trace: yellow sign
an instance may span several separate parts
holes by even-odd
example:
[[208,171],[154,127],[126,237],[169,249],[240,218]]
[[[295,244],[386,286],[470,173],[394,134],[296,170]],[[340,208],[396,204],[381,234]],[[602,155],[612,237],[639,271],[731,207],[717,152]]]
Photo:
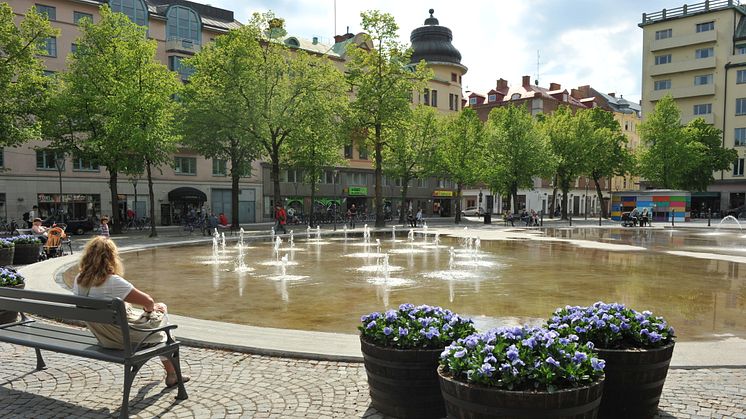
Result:
[[449,190],[436,190],[434,191],[433,192],[433,197],[452,197],[454,196],[454,192]]

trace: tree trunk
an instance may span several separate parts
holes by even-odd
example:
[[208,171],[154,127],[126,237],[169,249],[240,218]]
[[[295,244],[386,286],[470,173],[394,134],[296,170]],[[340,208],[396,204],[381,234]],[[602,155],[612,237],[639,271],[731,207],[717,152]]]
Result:
[[601,211],[602,218],[608,218],[608,215],[606,206],[604,205],[603,196],[602,190],[599,181],[599,177],[593,175],[593,179],[595,184],[596,190],[598,196],[598,200]]
[[146,161],[146,167],[148,183],[149,200],[150,212],[149,210],[150,226],[150,232],[149,237],[157,237],[156,225],[155,218],[155,202],[153,186],[152,174],[151,165],[150,161]]
[[118,174],[116,170],[109,169],[110,176],[109,179],[109,184],[111,196],[111,223],[111,234],[117,234],[121,233],[122,228],[119,214],[118,203],[118,189],[117,191]]
[[241,164],[236,156],[231,156],[231,226],[231,230],[235,230],[239,229],[239,195],[240,193],[239,184],[241,172]]
[[549,213],[550,218],[554,218],[554,215],[556,211],[557,205],[557,198],[558,182],[558,178],[556,174],[555,174],[554,178],[553,187],[552,197],[552,201]]
[[[314,227],[313,222],[313,217],[314,213],[313,211],[315,200],[316,193],[315,188],[315,182],[311,182],[310,184],[311,190],[310,194],[311,206],[312,210],[309,219],[309,226]],[[317,221],[316,225],[320,224]]]
[[402,178],[403,185],[401,191],[401,207],[399,213],[399,223],[405,226],[405,220],[406,214],[405,207],[408,191],[408,178]]
[[510,195],[512,199],[512,204],[510,208],[510,212],[514,214],[518,214],[518,207],[517,209],[518,201],[518,185],[514,183],[511,187]]
[[461,201],[462,185],[461,183],[457,183],[456,203],[455,208],[455,224],[459,224],[461,221]]
[[[270,157],[271,161],[271,171],[270,176],[272,181],[273,187],[273,205],[281,204],[280,175],[280,166],[279,145],[276,145],[276,141],[273,141],[273,145],[272,150]],[[313,209],[313,202],[311,206]]]
[[383,201],[382,192],[382,142],[381,138],[382,132],[382,127],[380,123],[375,124],[375,206],[375,212],[376,214],[375,227],[385,227],[385,222],[382,201]]
[[569,191],[570,187],[569,180],[565,179],[561,179],[561,189],[563,193],[562,202],[561,220],[568,220],[568,209]]

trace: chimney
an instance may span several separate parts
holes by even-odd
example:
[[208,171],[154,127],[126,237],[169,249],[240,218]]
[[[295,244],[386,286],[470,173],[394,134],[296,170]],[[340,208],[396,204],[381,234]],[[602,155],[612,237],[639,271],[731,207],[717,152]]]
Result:
[[561,89],[561,85],[558,83],[551,82],[550,85],[549,90],[552,91],[560,90]]
[[610,93],[607,94],[612,97],[616,97],[614,92],[612,92]]
[[508,88],[508,81],[502,78],[501,78],[497,80],[496,89],[497,91],[501,91],[509,89]]
[[339,43],[354,37],[354,34],[350,33],[349,34],[349,30],[346,34],[342,35],[335,35],[334,37],[335,43]]
[[530,87],[530,76],[526,75],[525,74],[522,78],[522,85],[525,89],[526,88]]
[[571,89],[571,96],[576,99],[582,99],[583,97],[581,93],[578,89],[573,89],[575,88]]
[[312,39],[312,41],[313,45],[317,45],[319,40],[318,37],[314,36]]

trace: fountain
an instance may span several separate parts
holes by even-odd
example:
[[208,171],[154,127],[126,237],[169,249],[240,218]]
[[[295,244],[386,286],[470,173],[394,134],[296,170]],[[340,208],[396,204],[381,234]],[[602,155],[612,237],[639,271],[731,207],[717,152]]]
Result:
[[241,233],[240,238],[238,245],[238,252],[235,267],[236,272],[245,272],[251,270],[247,266],[244,259],[245,257],[245,251],[243,239],[243,229],[241,229],[240,232]]
[[321,234],[320,227],[321,226],[317,225],[316,232],[316,239],[317,243],[320,243],[321,241]]
[[364,227],[363,233],[363,237],[364,243],[369,244],[370,240],[370,230],[367,224],[365,224]]
[[434,240],[434,244],[437,248],[439,246],[440,242],[440,232],[436,232],[435,235]]
[[396,240],[396,225],[392,225],[392,242],[395,242]]
[[455,263],[454,262],[455,251],[453,246],[452,245],[449,249],[449,258],[448,267],[449,271],[453,271]]
[[226,243],[225,234],[223,231],[221,234],[221,250],[224,251],[225,251]]
[[739,227],[739,230],[742,230],[742,226],[737,218],[731,215],[727,215],[729,216],[724,217],[717,226],[715,230],[719,230],[722,224],[727,220],[731,220],[736,222]]
[[294,247],[294,231],[292,230],[290,230],[289,245],[292,250]]
[[286,278],[287,274],[288,258],[288,254],[285,254],[281,259],[281,276]]
[[425,243],[427,242],[428,238],[428,229],[427,225],[423,223],[423,238]]
[[238,244],[242,247],[244,246],[244,237],[245,233],[243,228],[240,228],[239,233],[239,240]]
[[384,281],[384,282],[388,282],[390,275],[389,255],[385,254],[383,258],[383,260],[381,268],[381,274],[383,275]]
[[276,260],[279,260],[279,254],[282,242],[282,239],[278,236],[277,236],[274,242],[273,250],[273,254]]
[[[376,239],[376,253],[381,253],[381,243],[380,239]],[[384,256],[387,257],[387,256],[388,255]]]
[[276,234],[274,226],[272,227],[271,228],[271,241],[274,242],[275,236]]
[[347,224],[345,224],[343,229],[344,233],[344,240],[347,241],[348,229]]
[[309,241],[311,241],[310,240],[311,232],[310,234],[311,228],[309,224],[306,229],[306,240]]
[[218,239],[216,235],[213,235],[212,240],[212,245],[213,263],[218,265],[219,261],[219,250]]
[[410,245],[414,243],[414,229],[409,229],[408,235],[407,238]]

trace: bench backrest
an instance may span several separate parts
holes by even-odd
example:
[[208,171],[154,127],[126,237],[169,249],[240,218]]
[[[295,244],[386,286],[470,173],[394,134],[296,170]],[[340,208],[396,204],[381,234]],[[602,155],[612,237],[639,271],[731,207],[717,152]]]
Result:
[[31,314],[62,320],[100,323],[118,326],[122,333],[125,353],[130,355],[131,348],[125,303],[119,298],[109,299],[96,298],[64,294],[51,293],[4,287],[0,287],[0,309]]

